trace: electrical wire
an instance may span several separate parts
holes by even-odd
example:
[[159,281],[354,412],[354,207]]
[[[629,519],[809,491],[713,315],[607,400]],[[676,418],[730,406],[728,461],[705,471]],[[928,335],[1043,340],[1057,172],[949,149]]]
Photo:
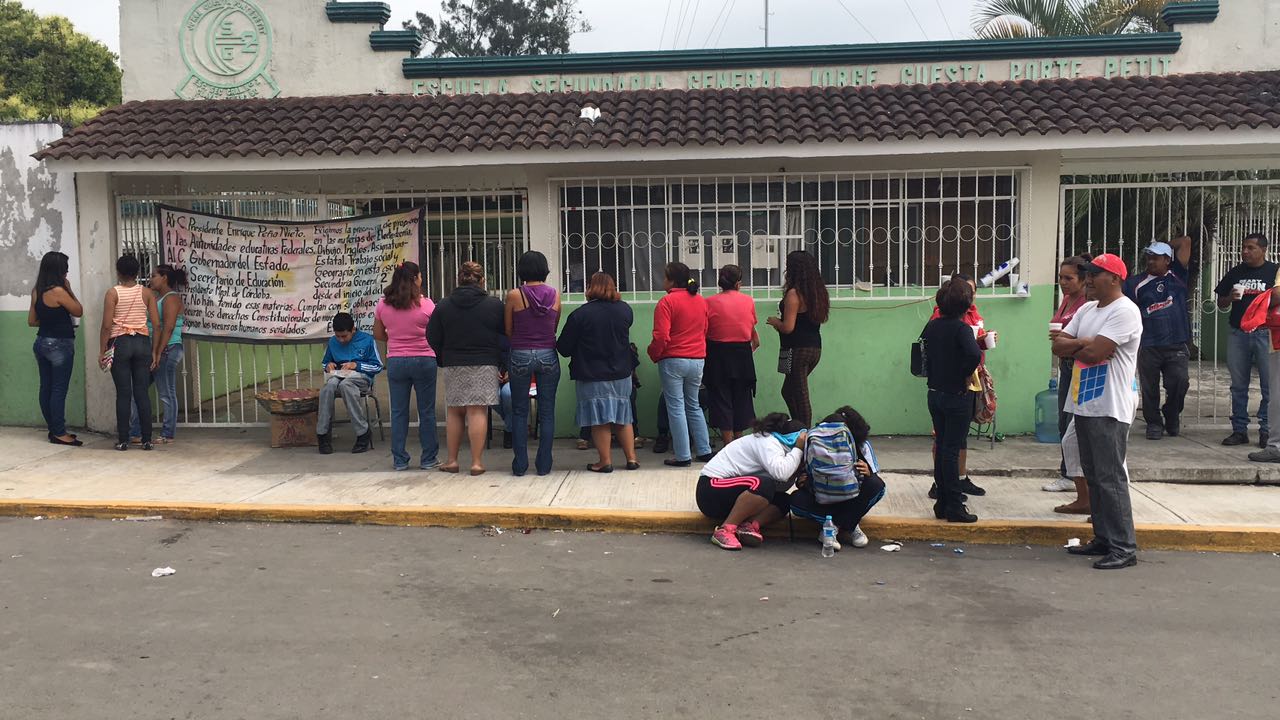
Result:
[[680,0],[680,5],[676,17],[676,21],[673,32],[671,49],[675,50],[678,39],[682,31],[682,28],[688,7],[688,0]]
[[934,0],[935,4],[937,7],[949,34],[952,39],[956,39],[956,36],[947,19],[946,13],[943,10],[939,0]]
[[672,7],[674,0],[668,0],[664,21],[660,35],[658,47],[660,50],[662,47],[668,25]]
[[684,45],[686,49],[688,48],[694,28],[696,25],[697,14],[699,9],[701,0],[695,0],[691,17],[686,34]]
[[[724,0],[719,11],[713,20],[713,22],[702,45],[703,48],[707,48],[712,35],[715,33],[716,27],[720,23],[722,16],[724,16],[726,9],[729,7],[731,0]],[[727,17],[725,21],[727,22]]]
[[721,39],[727,27],[728,23],[732,16],[732,12],[736,5],[736,0],[731,0],[730,3],[729,11],[724,20],[714,42],[714,46],[718,47]]
[[873,42],[879,43],[880,42],[872,32],[867,27],[847,6],[842,0],[835,0],[842,8],[867,35],[871,38]]
[[918,28],[926,41],[930,39],[922,24],[912,8],[908,0],[903,0],[903,2]]

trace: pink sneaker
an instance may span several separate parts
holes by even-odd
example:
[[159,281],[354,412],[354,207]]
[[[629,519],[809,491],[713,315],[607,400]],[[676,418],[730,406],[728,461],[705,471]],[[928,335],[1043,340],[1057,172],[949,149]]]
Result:
[[750,547],[758,547],[762,544],[764,540],[758,523],[754,521],[748,521],[738,526],[735,535],[742,545]]
[[716,528],[711,538],[711,542],[726,550],[740,550],[743,546],[735,535],[736,526],[728,525],[723,525]]

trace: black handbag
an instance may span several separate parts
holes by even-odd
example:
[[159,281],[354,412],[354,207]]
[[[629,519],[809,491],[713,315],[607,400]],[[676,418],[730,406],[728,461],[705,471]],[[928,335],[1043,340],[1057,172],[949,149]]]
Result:
[[793,349],[782,349],[779,353],[777,371],[782,374],[787,375],[791,373],[793,364]]
[[911,344],[910,371],[913,376],[922,378],[927,377],[927,358],[926,341],[922,336]]

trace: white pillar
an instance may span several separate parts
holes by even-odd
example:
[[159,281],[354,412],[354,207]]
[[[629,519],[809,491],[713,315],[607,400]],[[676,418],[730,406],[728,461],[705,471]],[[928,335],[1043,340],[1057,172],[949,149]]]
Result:
[[86,423],[91,430],[115,433],[114,388],[109,375],[98,368],[100,326],[101,327],[104,294],[116,283],[114,265],[118,255],[113,228],[114,214],[110,176],[104,173],[76,173],[76,191],[78,214],[78,236],[80,260],[80,284],[78,290],[85,309],[81,324],[84,341]]

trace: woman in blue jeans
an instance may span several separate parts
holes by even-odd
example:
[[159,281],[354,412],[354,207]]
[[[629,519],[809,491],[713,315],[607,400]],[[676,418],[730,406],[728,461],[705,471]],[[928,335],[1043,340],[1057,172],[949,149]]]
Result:
[[699,284],[685,264],[673,261],[666,266],[665,283],[666,294],[655,307],[653,339],[648,348],[649,357],[658,365],[663,394],[666,399],[675,457],[664,460],[664,465],[689,467],[695,455],[701,463],[712,458],[708,430],[698,395],[705,363],[708,320],[707,302],[699,293]]
[[[180,291],[188,285],[185,271],[168,264],[156,265],[147,286],[155,296],[162,330],[159,337],[163,343],[159,364],[150,378],[156,386],[157,394],[163,414],[160,437],[156,441],[161,444],[171,444],[175,441],[178,410],[177,404],[176,373],[185,353],[182,338],[184,304]],[[141,444],[138,408],[134,407],[131,419],[130,437],[133,444]]]
[[554,417],[556,393],[561,371],[556,345],[561,303],[558,291],[544,282],[549,274],[548,260],[541,252],[530,251],[523,254],[517,264],[517,275],[522,284],[506,294],[504,314],[505,331],[510,341],[508,372],[511,402],[510,425],[506,428],[512,435],[513,460],[512,471],[515,476],[523,476],[528,470],[527,440],[530,405],[530,385],[536,382],[538,414],[538,448],[535,461],[537,475],[546,475],[551,471],[555,421]]
[[416,393],[421,453],[419,464],[420,469],[430,469],[438,466],[438,442],[435,416],[437,363],[435,352],[426,339],[426,328],[435,308],[433,301],[423,296],[421,288],[422,276],[418,264],[406,260],[395,269],[390,282],[375,307],[375,319],[372,333],[375,339],[387,343],[387,358],[386,367],[389,385],[393,468],[398,471],[408,470],[410,457],[406,449],[409,424],[410,395]]
[[75,348],[73,317],[82,317],[83,307],[71,290],[68,278],[69,268],[68,255],[53,250],[42,257],[31,299],[28,320],[29,326],[39,328],[33,348],[39,372],[39,404],[47,426],[49,442],[54,444],[78,446],[84,444],[67,431],[65,420],[65,403],[74,366]]

